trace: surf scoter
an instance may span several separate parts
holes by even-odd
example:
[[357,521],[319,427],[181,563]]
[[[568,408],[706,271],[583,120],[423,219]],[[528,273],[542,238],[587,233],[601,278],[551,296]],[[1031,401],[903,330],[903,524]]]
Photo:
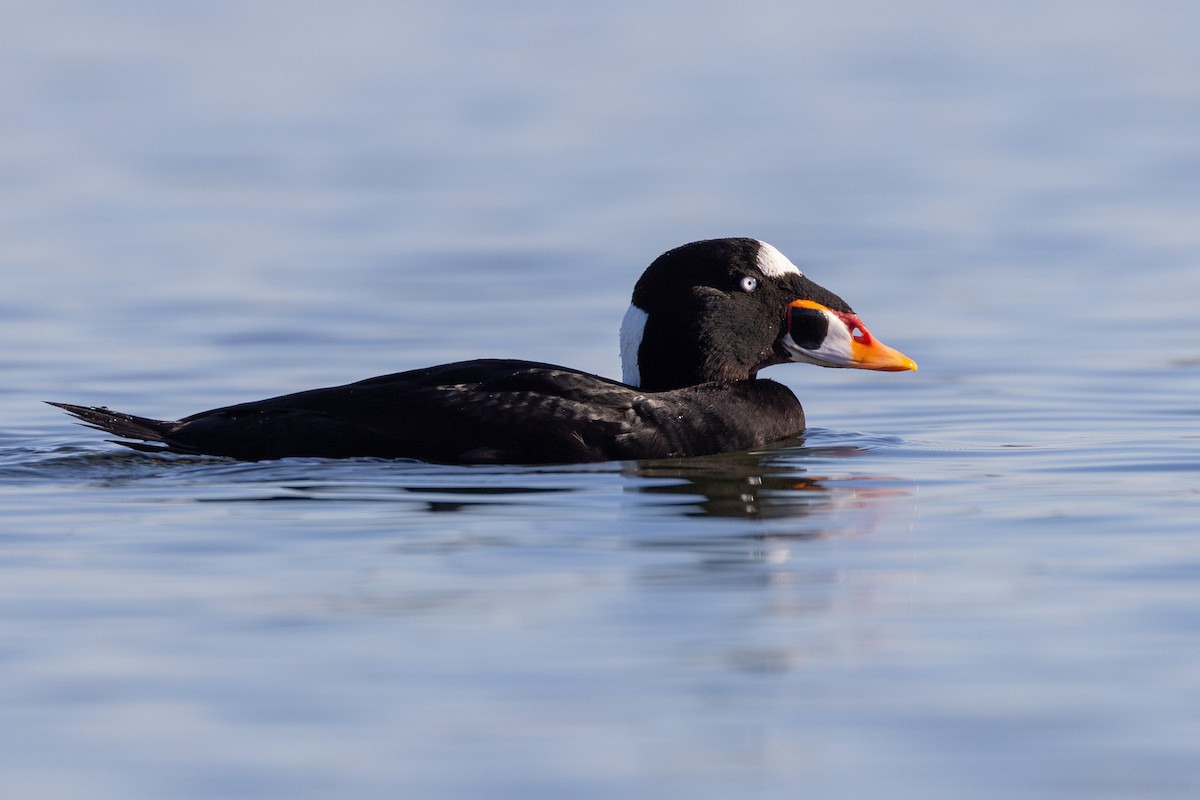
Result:
[[564,463],[696,456],[751,448],[804,431],[803,407],[787,387],[755,376],[765,367],[786,362],[889,371],[916,370],[915,362],[875,339],[845,301],[810,280],[774,246],[746,237],[694,242],[663,253],[640,276],[620,331],[623,382],[557,366],[517,360],[476,360],[431,367],[200,412],[176,421],[160,421],[93,407],[53,402],[90,426],[129,440],[117,443],[142,451],[222,456],[251,461],[289,457],[363,457],[406,458],[445,463]]

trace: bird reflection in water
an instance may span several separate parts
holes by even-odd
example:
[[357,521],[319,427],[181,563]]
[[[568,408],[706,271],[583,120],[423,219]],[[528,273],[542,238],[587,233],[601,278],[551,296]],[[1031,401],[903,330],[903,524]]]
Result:
[[[839,582],[838,571],[816,550],[811,558],[799,558],[808,544],[824,539],[870,535],[897,512],[891,501],[909,495],[911,488],[898,479],[882,476],[846,475],[836,462],[869,454],[872,450],[852,445],[807,447],[799,436],[768,449],[675,461],[639,462],[632,491],[655,499],[641,508],[657,510],[658,526],[641,525],[633,535],[639,549],[688,553],[691,557],[645,568],[639,572],[640,584],[677,590],[722,586],[784,589],[783,594],[773,594],[772,606],[786,616],[830,603],[829,587]],[[721,524],[696,525],[704,517]]]
[[841,445],[812,448],[804,447],[803,437],[795,437],[767,449],[678,460],[638,462],[635,474],[643,479],[675,479],[668,483],[657,481],[635,484],[634,490],[643,494],[678,498],[677,513],[684,516],[765,519],[801,517],[843,501],[851,493],[859,502],[868,497],[886,497],[901,493],[894,480],[886,478],[862,478],[849,479],[808,473],[814,457],[842,459],[866,455],[869,451],[853,445]]

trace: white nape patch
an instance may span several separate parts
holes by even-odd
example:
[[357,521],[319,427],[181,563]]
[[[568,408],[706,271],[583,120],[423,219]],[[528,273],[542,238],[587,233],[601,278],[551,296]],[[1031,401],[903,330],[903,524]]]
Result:
[[639,387],[641,378],[638,360],[638,355],[643,338],[648,317],[648,313],[632,303],[624,316],[620,331],[620,351],[622,366],[622,380],[625,384],[635,387]]
[[801,271],[785,256],[776,248],[770,244],[759,240],[759,249],[756,260],[758,267],[763,274],[772,278],[779,278],[789,274],[802,275]]

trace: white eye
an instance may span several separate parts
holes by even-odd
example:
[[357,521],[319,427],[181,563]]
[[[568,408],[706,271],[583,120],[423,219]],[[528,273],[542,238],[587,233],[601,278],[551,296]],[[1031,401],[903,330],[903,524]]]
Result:
[[740,281],[740,288],[744,291],[748,293],[755,291],[758,285],[758,282],[756,278],[752,276],[743,276]]

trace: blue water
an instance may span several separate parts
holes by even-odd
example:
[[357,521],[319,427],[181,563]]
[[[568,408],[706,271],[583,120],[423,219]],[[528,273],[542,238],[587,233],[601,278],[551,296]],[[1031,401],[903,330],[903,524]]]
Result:
[[[164,798],[338,797],[503,798],[1191,798],[1200,794],[1200,71],[1200,6],[1190,3],[1012,3],[989,9],[945,2],[817,4],[549,3],[98,3],[10,3],[0,33],[0,780],[10,797]],[[663,249],[722,234],[765,238],[854,306],[876,335],[919,361],[921,372],[894,376],[785,365],[768,371],[804,400],[812,430],[764,451],[676,462],[531,469],[303,460],[250,464],[126,453],[39,401],[99,404],[158,417],[463,358],[520,356],[618,375],[616,334],[635,277]]]

